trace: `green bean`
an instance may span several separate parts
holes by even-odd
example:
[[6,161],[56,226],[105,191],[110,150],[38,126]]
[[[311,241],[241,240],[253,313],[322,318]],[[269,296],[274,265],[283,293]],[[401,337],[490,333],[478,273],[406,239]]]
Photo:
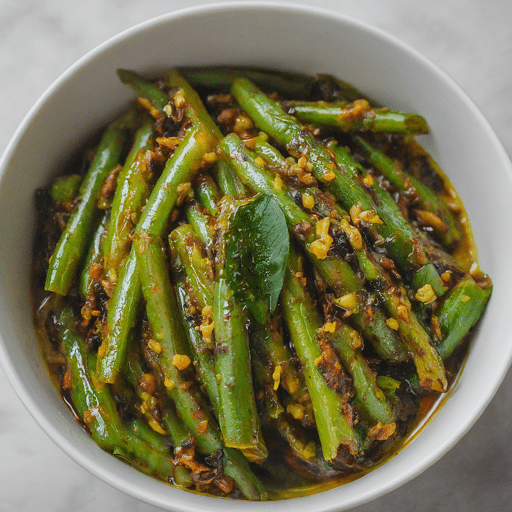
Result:
[[195,233],[200,239],[206,248],[210,248],[213,242],[212,235],[212,218],[203,212],[197,203],[188,205],[185,209],[185,216],[187,221]]
[[359,351],[353,348],[354,339],[358,338],[357,331],[352,330],[349,326],[337,322],[336,329],[334,333],[327,333],[328,338],[331,342],[339,356],[342,363],[345,367],[352,377],[355,394],[356,409],[375,422],[380,422],[387,424],[394,420],[394,414],[383,392],[378,386],[376,382],[376,375],[369,367],[367,362]]
[[[139,265],[139,271],[150,327],[155,343],[154,347],[165,378],[164,384],[170,397],[172,398],[183,421],[194,437],[201,452],[208,454],[223,449],[221,435],[215,422],[194,383],[194,378],[188,353],[188,345],[179,313],[175,294],[170,281],[166,258],[161,240],[151,238],[146,232],[140,232],[135,236],[134,245]],[[250,499],[261,499],[261,492],[248,466],[243,466],[238,456],[225,449],[227,459],[225,470],[228,475],[227,465],[238,479],[237,483],[242,491]]]
[[73,174],[74,175],[67,175],[56,178],[51,187],[50,194],[53,201],[58,204],[64,204],[73,201],[77,196],[82,180],[82,176]]
[[117,74],[120,80],[126,85],[134,89],[138,96],[144,98],[155,108],[162,111],[169,101],[169,96],[148,80],[145,79],[133,71],[122,69],[118,69]]
[[131,433],[145,442],[155,450],[170,458],[170,446],[165,443],[163,436],[154,430],[146,423],[142,419],[136,418],[127,423],[127,428]]
[[[443,367],[438,355],[431,345],[429,336],[416,317],[407,298],[392,282],[390,278],[381,266],[368,252],[363,241],[360,246],[354,249],[361,269],[368,282],[374,285],[375,293],[391,318],[395,318],[405,345],[415,361],[423,385],[442,391],[446,388],[446,380]],[[387,320],[382,316],[374,315],[372,322],[383,327]],[[273,154],[267,147],[266,152],[268,159],[273,158],[273,162],[278,163],[277,155]],[[346,221],[350,218],[348,214],[339,208],[335,211]],[[265,143],[260,141],[258,147],[264,150]]]
[[437,314],[440,328],[442,335],[441,341],[437,344],[437,349],[443,359],[448,358],[453,352],[462,339],[466,336],[470,329],[474,326],[481,316],[491,295],[492,287],[483,288],[477,284],[470,275],[466,275],[450,292],[447,296],[440,310]]
[[233,81],[237,78],[243,76],[248,78],[260,86],[271,92],[280,92],[289,96],[300,98],[305,98],[310,94],[314,85],[315,78],[299,73],[276,71],[269,72],[268,70],[244,67],[223,67],[181,67],[180,71],[193,86],[197,86],[208,87],[228,91]]
[[173,230],[169,236],[169,243],[172,257],[171,261],[177,265],[180,275],[189,282],[193,290],[196,302],[201,310],[207,306],[211,306],[213,301],[214,287],[213,278],[214,280],[212,264],[206,255],[205,248],[192,229],[190,225],[182,224]]
[[[309,259],[325,280],[339,296],[349,293],[356,293],[362,288],[362,279],[354,273],[348,262],[327,253],[326,257],[322,259],[316,256],[310,249],[316,238],[313,232],[313,222],[309,215],[296,205],[285,189],[284,184],[276,188],[275,181],[270,173],[255,162],[255,158],[235,134],[230,134],[221,141],[220,148],[226,153],[228,160],[242,180],[248,187],[257,192],[270,194],[277,200],[286,218],[289,229],[303,247]],[[400,347],[400,340],[397,334],[386,325],[386,321],[381,312],[377,312],[375,316],[376,322],[367,318],[364,312],[355,311],[351,314],[353,320],[361,327],[373,344],[377,352],[385,359],[398,360],[403,358],[403,351]]]
[[351,454],[356,454],[358,450],[358,440],[350,420],[346,417],[343,411],[343,398],[327,385],[315,362],[322,354],[316,340],[317,331],[322,325],[311,299],[307,294],[297,277],[303,270],[300,256],[291,251],[282,297],[283,312],[296,352],[301,364],[313,405],[316,423],[324,458],[329,462],[337,456],[340,445],[346,446]]
[[268,324],[261,324],[257,322],[252,322],[250,326],[250,335],[251,345],[257,352],[261,358],[268,362],[272,369],[268,369],[275,377],[273,381],[275,386],[281,385],[289,394],[293,403],[300,404],[307,414],[311,402],[304,379],[289,348],[285,343],[280,323],[280,319],[277,314],[269,318]]
[[[165,391],[159,395],[162,405],[162,423],[172,442],[174,448],[190,441],[192,437],[190,432],[177,412],[175,403]],[[151,372],[156,378],[159,385],[159,390],[165,390],[165,377],[157,355],[152,348],[150,348],[148,343],[142,343],[140,348],[143,358],[149,367]]]
[[[183,140],[167,163],[151,194],[135,229],[135,233],[147,233],[158,237],[164,233],[172,210],[175,205],[179,195],[178,188],[180,184],[191,180],[200,167],[204,165],[203,157],[213,146],[213,141],[211,136],[198,128],[191,127]],[[100,348],[98,363],[98,372],[100,380],[104,382],[113,382],[123,363],[129,333],[134,324],[137,307],[141,299],[140,285],[138,283],[137,261],[133,248],[121,267],[118,280],[109,307],[107,319],[107,334]]]
[[393,160],[384,153],[373,146],[370,142],[359,136],[355,136],[353,139],[358,147],[362,150],[367,160],[371,164],[387,178],[397,189],[410,195],[412,194],[416,196],[418,200],[418,205],[421,210],[417,215],[424,211],[436,216],[429,224],[447,246],[458,243],[464,237],[460,223],[456,217],[449,209],[442,199],[429,188],[412,175],[406,173],[402,168],[399,163]]
[[88,427],[94,440],[102,449],[127,458],[133,457],[137,461],[147,470],[158,474],[167,479],[173,472],[173,467],[168,457],[158,450],[154,450],[146,443],[132,434],[122,423],[117,412],[115,401],[108,386],[95,386],[91,373],[91,368],[95,368],[95,357],[88,352],[83,341],[74,330],[74,314],[69,306],[65,306],[59,319],[60,326],[59,333],[63,350],[68,359],[71,376],[71,396],[76,409],[80,417]]
[[224,195],[228,195],[233,199],[242,199],[246,194],[246,189],[228,164],[222,160],[218,160],[213,167],[213,172],[215,179],[218,184],[220,189]]
[[126,130],[119,126],[134,119],[134,112],[130,112],[109,126],[104,133],[85,177],[80,187],[77,204],[70,215],[50,262],[46,280],[45,289],[62,295],[67,294],[75,278],[80,263],[87,249],[90,236],[95,224],[95,220],[98,214],[97,204],[103,184],[105,178],[118,163],[126,136]]
[[208,174],[201,174],[195,179],[194,186],[195,198],[212,216],[216,216],[218,212],[218,204],[221,198],[220,196],[220,192],[213,178]]
[[136,255],[132,249],[129,255],[121,265],[117,284],[109,303],[106,334],[98,351],[97,368],[98,379],[102,382],[113,383],[122,368],[128,348],[129,336],[136,323],[137,310],[141,295],[141,289],[138,275]]
[[112,220],[109,228],[105,246],[105,260],[104,264],[106,276],[112,271],[117,273],[120,265],[129,254],[131,243],[130,236],[140,216],[142,208],[150,193],[150,187],[151,173],[146,162],[146,152],[152,149],[154,144],[154,123],[150,120],[146,120],[136,132],[135,138],[122,170],[118,177],[116,190],[112,204],[111,216]]
[[[168,82],[170,87],[179,87],[183,92],[188,107],[193,113],[192,118],[193,122],[217,138],[217,143],[222,137],[222,133],[207,111],[198,94],[177,69],[172,69],[168,74]],[[240,198],[244,193],[244,188],[230,167],[220,160],[213,165],[212,172],[223,194],[229,195],[234,199]]]
[[312,440],[308,439],[304,431],[285,411],[276,393],[272,371],[269,362],[264,360],[265,356],[255,347],[251,345],[251,357],[252,369],[256,386],[263,391],[264,397],[265,410],[272,423],[289,445],[294,454],[301,459],[308,460],[315,456],[316,450],[315,444]]
[[[212,306],[214,293],[213,270],[209,261],[204,255],[204,249],[190,225],[184,224],[173,230],[169,236],[169,243],[171,254],[171,265],[176,287],[176,295],[183,323],[193,354],[198,379],[203,385],[218,419],[219,409],[219,394],[213,354],[213,338],[206,335],[208,317],[212,321],[205,308]],[[189,319],[193,317],[203,318],[203,325],[199,326]],[[205,330],[205,335],[201,331],[202,326]]]
[[82,297],[85,298],[91,290],[91,287],[94,281],[91,276],[90,271],[90,264],[101,264],[104,255],[104,251],[103,247],[106,239],[110,218],[110,212],[106,210],[101,217],[93,236],[84,260],[83,267],[79,280],[80,289]]
[[248,500],[259,500],[264,501],[268,499],[268,492],[260,481],[255,475],[250,466],[248,461],[241,452],[233,448],[225,447],[224,450],[225,457],[224,464],[224,473],[232,478],[236,482],[239,489]]
[[[414,253],[417,261],[421,266],[410,276],[406,276],[415,288],[419,289],[427,284],[431,285],[437,295],[441,296],[446,292],[446,288],[432,263],[430,263],[421,239],[414,231],[404,217],[400,209],[389,193],[382,188],[351,155],[350,150],[335,143],[329,147],[333,152],[338,163],[355,181],[360,176],[366,179],[365,183],[371,190],[377,199],[374,206],[379,216],[387,225],[375,225],[375,230],[383,237],[386,248],[390,256],[400,268],[406,270],[409,266],[409,255]],[[363,209],[370,205],[362,204]]]
[[[177,413],[174,402],[165,394],[159,398],[162,405],[161,418],[162,423],[172,443],[174,455],[176,456],[181,447],[192,442],[192,436]],[[180,465],[175,465],[173,469],[173,481],[177,486],[184,487],[190,487],[194,484],[191,474],[190,468]],[[155,372],[155,376],[161,388],[164,388],[164,378],[160,375],[161,369],[159,365],[153,360],[152,370]],[[152,414],[149,410],[147,414]]]
[[229,216],[236,205],[229,203],[222,205],[219,221],[220,231],[218,238],[213,299],[213,320],[215,328],[215,371],[217,375],[219,395],[219,421],[224,441],[227,447],[237,448],[251,461],[259,462],[265,459],[268,454],[261,432],[260,419],[257,412],[251,374],[249,347],[249,338],[247,328],[247,315],[241,304],[236,302],[227,280],[224,275],[225,247],[225,233],[229,228]]
[[314,102],[289,101],[284,103],[291,113],[302,122],[321,127],[333,127],[345,132],[381,132],[402,135],[424,134],[428,132],[428,125],[425,119],[417,114],[405,113],[384,108],[372,108],[367,100],[360,99],[350,103],[346,102],[332,103],[322,101]]
[[[403,335],[403,340],[414,361],[420,381],[420,386],[427,387],[436,391],[446,392],[448,384],[443,362],[439,354],[433,346],[432,341],[430,337],[412,311],[407,297],[403,291],[398,295],[385,295],[385,299],[387,303],[393,303],[397,311],[396,320],[400,331]],[[398,312],[400,307],[405,307],[406,314],[401,315]]]
[[165,396],[162,400],[164,405],[162,415],[162,422],[172,442],[174,447],[180,446],[190,439],[191,435],[187,427],[179,416],[174,403],[170,399],[165,401]]
[[[360,184],[349,175],[339,166],[325,147],[304,131],[296,119],[289,115],[275,102],[267,97],[250,82],[243,78],[239,78],[234,81],[231,91],[238,102],[251,117],[257,126],[264,131],[279,143],[285,146],[292,155],[301,156],[306,155],[312,166],[312,174],[349,210],[360,203],[363,210],[374,210],[380,214],[378,207]],[[404,256],[399,261],[408,272],[412,273],[419,268],[429,264],[428,260],[420,247],[413,248],[412,242],[393,226],[381,225],[377,223],[374,229],[385,230],[383,240],[387,245],[395,245],[402,241],[406,246],[394,251]],[[437,276],[434,285],[441,279]],[[409,232],[411,227],[406,227]]]
[[196,173],[207,164],[203,159],[204,155],[214,148],[216,140],[211,134],[192,126],[188,131],[186,136],[166,165],[152,192],[139,221],[136,228],[136,232],[146,232],[151,235],[161,236],[165,231],[170,213],[175,205],[179,195],[179,184],[190,182]]
[[[157,433],[164,436],[166,433],[159,422],[155,418],[151,409],[156,400],[153,395],[143,389],[142,382],[152,378],[156,382],[156,377],[152,374],[144,372],[142,355],[137,348],[136,339],[131,342],[132,348],[127,356],[122,372],[124,378],[140,401],[138,408],[140,413],[144,418],[149,426]],[[115,385],[116,385],[124,379],[117,379]]]
[[[179,317],[176,297],[169,278],[167,264],[161,239],[152,239],[145,233],[138,233],[134,239],[134,245],[137,257],[140,277],[150,326],[159,360],[167,380],[166,386],[171,397],[174,401],[183,420],[196,439],[200,447],[208,453],[215,451],[220,448],[218,433],[212,429],[212,424],[207,407],[202,404],[196,391],[190,388],[185,390],[184,384],[191,381],[190,353],[182,323]],[[203,434],[199,425],[199,416],[202,421],[208,421],[208,426]]]

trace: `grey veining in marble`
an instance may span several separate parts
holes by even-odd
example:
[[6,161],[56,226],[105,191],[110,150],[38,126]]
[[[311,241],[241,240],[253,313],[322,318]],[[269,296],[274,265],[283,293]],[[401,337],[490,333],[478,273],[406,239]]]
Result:
[[[317,0],[316,5],[367,22],[392,34],[428,57],[452,76],[472,98],[490,122],[510,155],[512,150],[512,2],[508,0],[358,0]],[[135,24],[171,10],[206,3],[199,0],[154,0],[148,3],[137,0],[0,0],[0,151],[4,150],[16,128],[35,101],[56,78],[76,60],[106,39]],[[473,428],[447,455],[417,478],[387,495],[353,510],[359,512],[421,512],[444,511],[457,512],[512,511],[512,375],[510,371],[496,396]],[[88,512],[107,511],[156,512],[156,508],[141,503],[116,491],[87,473],[60,451],[36,424],[18,399],[4,372],[0,371],[0,512]],[[308,0],[296,3],[312,4]]]

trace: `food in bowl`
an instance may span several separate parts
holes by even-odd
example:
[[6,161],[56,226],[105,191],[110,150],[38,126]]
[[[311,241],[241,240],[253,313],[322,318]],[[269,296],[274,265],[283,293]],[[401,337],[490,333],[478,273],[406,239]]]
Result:
[[70,409],[100,447],[149,474],[180,487],[219,496],[261,501],[317,492],[360,476],[396,453],[455,380],[464,359],[473,328],[484,311],[492,289],[491,279],[480,270],[466,212],[448,179],[413,137],[429,130],[425,118],[380,106],[350,85],[330,75],[306,76],[294,73],[234,68],[182,68],[150,80],[128,70],[119,70],[120,79],[136,91],[137,101],[84,147],[47,188],[38,192],[39,225],[34,262],[34,314],[37,331],[52,375]]

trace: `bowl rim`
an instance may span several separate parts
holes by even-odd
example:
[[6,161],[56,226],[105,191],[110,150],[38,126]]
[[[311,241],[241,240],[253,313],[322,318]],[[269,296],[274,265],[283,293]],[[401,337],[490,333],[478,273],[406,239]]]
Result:
[[[443,69],[408,44],[391,34],[371,24],[326,8],[320,8],[284,1],[277,2],[244,0],[236,3],[224,2],[215,2],[179,9],[162,14],[136,24],[107,39],[87,52],[53,81],[26,114],[8,143],[0,159],[0,187],[12,155],[33,119],[65,82],[83,67],[103,53],[135,35],[181,19],[221,11],[226,12],[247,9],[262,9],[272,11],[287,11],[294,14],[313,16],[350,25],[378,39],[383,40],[398,50],[409,55],[434,74],[462,100],[484,129],[497,155],[512,178],[512,163],[502,143],[487,119],[463,88]],[[21,376],[16,373],[13,362],[0,333],[0,361],[14,390],[27,410],[52,441],[77,463],[89,472],[120,491],[146,503],[161,507],[170,507],[160,499],[153,498],[139,489],[133,489],[123,476],[113,475],[99,466],[93,459],[86,456],[62,433],[55,429],[38,403],[34,401]],[[396,475],[370,490],[362,497],[355,496],[342,505],[344,510],[366,503],[393,490],[411,480],[436,462],[466,434],[483,412],[494,396],[503,380],[512,361],[512,349],[483,397],[479,397],[480,407],[474,408],[453,436],[438,445],[428,458],[409,468],[408,476]],[[197,512],[209,505],[215,508],[223,507],[231,510],[229,501],[219,499],[216,506],[209,497],[197,495],[197,504],[185,503],[192,493],[182,493],[186,500],[179,502],[180,510]],[[279,501],[263,503],[243,502],[244,506],[257,510],[271,511],[270,503],[283,503]],[[331,500],[324,506],[315,502],[315,510],[324,512],[341,509]],[[308,502],[317,495],[293,499]],[[342,486],[326,492],[337,492]],[[241,507],[242,503],[236,501],[236,507]]]

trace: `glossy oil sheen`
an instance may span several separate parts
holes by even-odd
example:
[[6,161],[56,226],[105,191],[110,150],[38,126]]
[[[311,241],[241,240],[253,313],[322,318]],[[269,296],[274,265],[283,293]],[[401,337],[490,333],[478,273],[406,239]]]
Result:
[[[289,5],[243,3],[212,6],[172,13],[131,29],[94,50],[70,69],[45,93],[22,123],[0,162],[0,351],[4,367],[19,396],[41,426],[65,452],[100,479],[141,500],[167,510],[229,512],[249,509],[253,512],[279,512],[284,503],[238,503],[184,492],[148,478],[101,451],[77,424],[51,383],[34,338],[31,315],[29,273],[34,226],[33,193],[69,158],[70,148],[75,148],[126,105],[132,96],[118,81],[114,71],[121,66],[147,72],[184,64],[245,64],[301,71],[306,73],[327,72],[343,77],[372,97],[399,110],[421,112],[428,121],[432,131],[420,141],[433,154],[462,197],[471,218],[482,268],[494,278],[494,292],[455,391],[411,444],[385,464],[359,479],[319,495],[301,498],[289,504],[297,512],[343,511],[384,494],[419,474],[450,449],[473,424],[493,396],[508,369],[512,355],[509,287],[512,277],[509,256],[512,252],[512,238],[501,235],[509,229],[509,199],[512,195],[512,167],[498,139],[478,109],[451,79],[421,56],[392,37],[359,22],[314,9],[300,8]],[[487,171],[482,181],[482,168]]]

